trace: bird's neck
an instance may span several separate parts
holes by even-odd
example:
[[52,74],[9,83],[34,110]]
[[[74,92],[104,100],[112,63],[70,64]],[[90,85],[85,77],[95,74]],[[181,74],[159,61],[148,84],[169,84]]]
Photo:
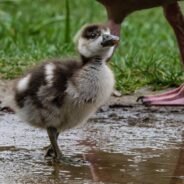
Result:
[[82,64],[84,65],[94,63],[94,64],[99,63],[97,64],[102,64],[104,60],[102,60],[104,59],[100,56],[86,57],[82,55],[81,56]]

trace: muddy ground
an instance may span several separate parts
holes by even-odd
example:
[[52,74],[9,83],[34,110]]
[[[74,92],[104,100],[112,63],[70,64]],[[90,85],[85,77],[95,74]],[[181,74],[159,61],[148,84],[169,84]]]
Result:
[[0,112],[0,184],[72,184],[166,184],[180,184],[184,183],[184,140],[182,135],[184,130],[183,121],[183,115],[184,107],[172,107],[168,108],[160,107],[145,107],[135,102],[136,96],[140,95],[140,90],[136,95],[119,98],[112,97],[108,104],[96,113],[85,126],[62,133],[59,138],[59,144],[62,150],[65,155],[83,159],[89,162],[84,165],[55,164],[50,160],[44,159],[45,148],[49,143],[46,132],[43,130],[32,128],[13,114]]

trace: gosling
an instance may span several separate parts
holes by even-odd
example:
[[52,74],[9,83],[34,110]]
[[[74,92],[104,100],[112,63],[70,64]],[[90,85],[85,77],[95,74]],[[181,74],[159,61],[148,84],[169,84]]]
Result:
[[85,123],[89,118],[101,105],[105,103],[112,93],[115,81],[111,69],[108,67],[107,62],[111,56],[119,40],[119,38],[111,34],[109,29],[105,26],[101,25],[89,25],[82,28],[77,35],[75,41],[78,51],[81,57],[80,61],[73,60],[63,61],[59,61],[57,60],[45,62],[39,66],[36,67],[21,78],[16,82],[15,87],[14,99],[16,104],[15,112],[23,119],[31,125],[37,127],[47,130],[51,145],[47,151],[46,156],[53,156],[57,161],[64,159],[64,157],[59,148],[57,141],[59,133]]

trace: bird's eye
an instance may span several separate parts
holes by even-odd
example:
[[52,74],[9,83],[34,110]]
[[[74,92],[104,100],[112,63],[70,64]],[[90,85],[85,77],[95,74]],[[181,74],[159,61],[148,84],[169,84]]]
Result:
[[90,37],[93,39],[96,38],[97,35],[95,33],[91,33]]

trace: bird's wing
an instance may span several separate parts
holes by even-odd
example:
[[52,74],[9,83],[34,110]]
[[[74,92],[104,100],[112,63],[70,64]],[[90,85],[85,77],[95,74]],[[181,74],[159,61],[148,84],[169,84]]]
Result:
[[52,75],[52,76],[49,82],[48,83],[47,78],[45,75],[46,84],[42,85],[39,89],[37,93],[38,96],[42,104],[43,103],[52,103],[58,106],[60,106],[63,104],[63,100],[66,94],[66,90],[68,85],[68,82],[71,77],[75,71],[79,69],[82,66],[76,61],[68,61],[64,62],[58,61],[52,62],[53,66],[54,64],[54,69]]

